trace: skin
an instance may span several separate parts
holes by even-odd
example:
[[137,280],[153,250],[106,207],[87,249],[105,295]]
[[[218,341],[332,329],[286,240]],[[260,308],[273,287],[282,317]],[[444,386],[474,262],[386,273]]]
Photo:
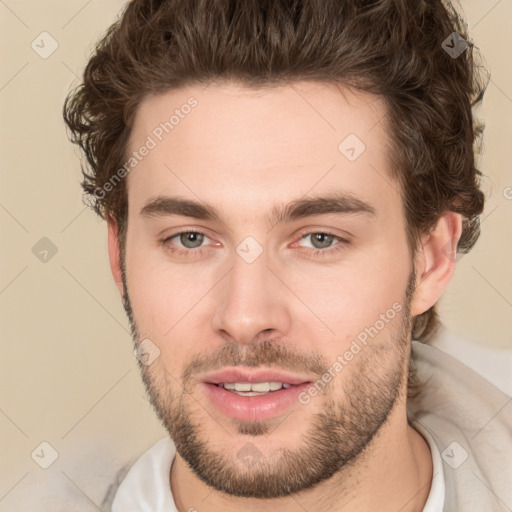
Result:
[[[406,422],[406,397],[411,318],[435,304],[451,279],[456,264],[443,248],[460,237],[461,216],[448,211],[430,234],[424,235],[415,258],[409,252],[398,184],[392,179],[388,163],[389,140],[385,130],[386,105],[379,97],[310,81],[257,92],[235,83],[192,86],[145,99],[139,106],[129,144],[134,151],[161,122],[193,96],[199,103],[127,176],[129,213],[124,262],[114,222],[108,222],[110,266],[130,319],[136,343],[148,338],[161,352],[149,366],[139,364],[153,407],[176,444],[177,452],[168,481],[178,510],[265,511],[422,511],[432,480],[432,459],[426,440]],[[198,382],[206,371],[242,363],[288,370],[319,379],[365,328],[372,326],[397,302],[402,308],[308,405],[299,404],[265,422],[239,422],[222,415],[201,391]],[[326,194],[334,190],[352,194],[374,207],[375,214],[322,214],[270,226],[266,219],[273,207],[299,198]],[[141,216],[143,205],[159,195],[175,195],[213,205],[220,213],[221,221],[200,220],[184,216]],[[337,148],[346,135],[355,133],[367,148],[355,161],[349,161]],[[250,235],[264,251],[250,264],[235,250]],[[178,235],[163,245],[159,242],[185,229],[202,231],[206,236],[198,241]],[[248,445],[259,457],[250,468],[237,455]],[[332,241],[315,240],[315,233],[334,233]],[[408,297],[406,291],[414,275],[416,283]],[[187,256],[170,250],[189,251]]]

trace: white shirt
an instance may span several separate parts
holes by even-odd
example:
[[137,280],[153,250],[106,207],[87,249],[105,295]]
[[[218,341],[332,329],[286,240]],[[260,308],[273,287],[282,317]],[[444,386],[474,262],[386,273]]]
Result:
[[170,475],[170,469],[176,453],[174,444],[170,438],[166,437],[157,442],[136,461],[119,487],[112,505],[111,512],[178,512],[172,496],[169,479]]
[[445,500],[445,483],[443,465],[440,452],[433,438],[425,427],[416,421],[412,421],[413,427],[422,434],[429,446],[432,457],[433,473],[430,491],[423,509],[422,512],[443,512]]
[[[491,512],[512,509],[512,399],[503,393],[479,375],[449,355],[433,347],[412,341],[413,357],[421,380],[429,380],[425,387],[425,398],[411,403],[408,408],[409,422],[423,435],[430,447],[433,465],[433,478],[430,491],[422,512]],[[119,486],[112,505],[111,512],[178,512],[172,496],[169,481],[170,468],[175,456],[175,446],[171,439],[167,437],[159,441],[137,460]]]

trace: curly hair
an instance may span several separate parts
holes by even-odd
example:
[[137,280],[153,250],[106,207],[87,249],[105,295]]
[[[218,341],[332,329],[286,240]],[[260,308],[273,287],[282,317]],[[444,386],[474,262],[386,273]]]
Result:
[[[104,187],[127,160],[129,138],[138,106],[145,97],[189,85],[236,81],[249,88],[268,88],[296,81],[317,81],[350,87],[383,97],[388,111],[385,126],[390,142],[391,173],[400,186],[409,247],[414,255],[421,236],[430,232],[446,211],[461,213],[464,228],[456,251],[468,252],[479,237],[479,216],[483,210],[484,196],[479,187],[480,172],[475,166],[475,145],[483,131],[483,125],[474,122],[472,109],[480,103],[487,85],[476,61],[477,52],[467,33],[467,25],[451,4],[438,0],[132,0],[98,43],[84,71],[83,80],[66,98],[63,114],[72,142],[81,146],[87,161],[82,167],[82,186],[89,205],[103,218],[115,221],[123,249],[127,218],[126,179],[113,187]],[[413,319],[412,336],[419,341],[428,342],[439,323],[435,306]],[[454,54],[455,42],[461,50]]]

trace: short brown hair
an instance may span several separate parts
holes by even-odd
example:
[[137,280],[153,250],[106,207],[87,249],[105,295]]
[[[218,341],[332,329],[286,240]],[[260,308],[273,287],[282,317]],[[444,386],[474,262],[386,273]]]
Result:
[[[479,187],[480,172],[475,167],[474,144],[483,132],[483,126],[474,123],[472,108],[480,102],[486,87],[475,61],[475,48],[468,36],[465,23],[449,2],[435,0],[132,0],[99,42],[84,71],[83,82],[66,98],[63,114],[73,142],[81,146],[88,163],[82,167],[83,178],[82,187],[94,210],[101,216],[117,222],[122,249],[127,221],[127,194],[125,180],[100,197],[96,194],[127,160],[129,138],[137,107],[146,95],[161,93],[187,85],[234,81],[251,88],[270,87],[296,81],[317,81],[339,84],[379,95],[385,100],[389,111],[385,123],[392,145],[390,149],[391,171],[401,187],[409,246],[413,255],[421,235],[430,231],[444,212],[453,211],[463,215],[463,231],[457,251],[468,252],[479,237],[479,215],[483,210],[484,196]],[[429,339],[439,322],[434,306],[413,320],[413,337],[424,342]],[[448,52],[457,42],[468,47],[458,55]]]

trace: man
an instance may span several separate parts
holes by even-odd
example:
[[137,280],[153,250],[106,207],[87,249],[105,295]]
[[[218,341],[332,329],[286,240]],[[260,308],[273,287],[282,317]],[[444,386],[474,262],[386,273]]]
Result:
[[158,416],[170,435],[137,460],[115,494],[111,511],[302,511],[492,511],[512,508],[510,457],[512,450],[509,398],[458,362],[427,345],[439,322],[434,307],[454,274],[456,250],[467,252],[476,242],[483,203],[472,146],[481,129],[474,129],[471,108],[484,93],[467,33],[452,7],[439,1],[253,0],[133,0],[97,47],[85,70],[83,84],[65,101],[64,119],[87,156],[83,187],[97,213],[108,221],[109,262],[129,319],[145,386]]

